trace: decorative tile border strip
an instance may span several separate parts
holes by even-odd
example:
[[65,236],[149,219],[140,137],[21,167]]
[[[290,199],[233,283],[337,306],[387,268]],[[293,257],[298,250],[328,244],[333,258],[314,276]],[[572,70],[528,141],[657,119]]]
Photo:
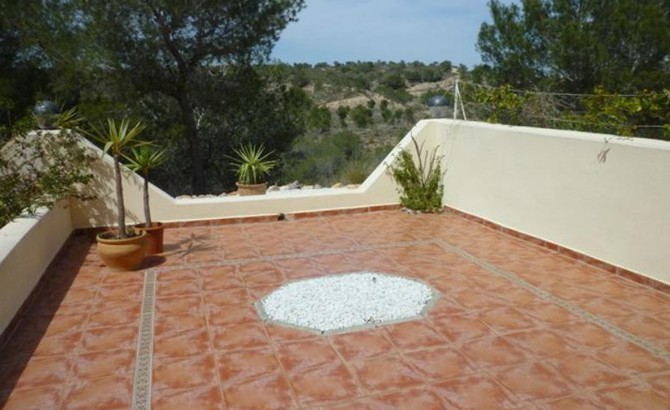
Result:
[[446,211],[462,217],[466,219],[480,224],[492,229],[547,249],[605,271],[614,274],[624,277],[637,283],[670,295],[670,285],[646,276],[581,253],[554,243],[540,239],[535,237],[498,224],[480,217],[449,207],[445,207]]
[[144,275],[143,296],[140,318],[140,325],[133,388],[133,399],[132,410],[149,410],[151,407],[151,390],[154,328],[154,316],[156,285],[156,274],[154,270],[147,270]]
[[453,252],[485,269],[496,276],[501,277],[511,282],[515,285],[531,292],[541,298],[567,310],[581,318],[598,326],[621,339],[628,341],[669,362],[670,362],[670,352],[663,349],[646,340],[624,330],[610,322],[596,315],[591,313],[568,301],[558,297],[545,290],[541,289],[511,273],[499,268],[496,266],[480,259],[466,251],[441,240],[435,240],[435,243],[448,251]]

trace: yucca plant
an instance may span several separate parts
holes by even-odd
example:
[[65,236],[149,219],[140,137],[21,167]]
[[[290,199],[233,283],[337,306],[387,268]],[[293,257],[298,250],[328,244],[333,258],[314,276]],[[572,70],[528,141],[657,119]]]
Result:
[[120,239],[132,236],[126,228],[125,217],[125,211],[121,171],[121,158],[126,150],[144,144],[136,139],[145,128],[141,121],[131,124],[130,119],[124,118],[118,123],[112,119],[107,119],[106,127],[104,123],[85,132],[89,136],[95,141],[103,145],[103,153],[109,153],[112,157],[114,161],[114,171],[116,191],[117,213],[117,223],[119,230],[116,237]]
[[442,210],[442,200],[444,189],[442,181],[444,174],[441,167],[442,157],[437,154],[438,146],[431,152],[424,151],[423,144],[419,145],[414,137],[411,137],[416,153],[416,162],[412,153],[407,150],[402,151],[396,161],[389,169],[391,175],[399,186],[401,205],[411,210],[427,212],[438,212]]
[[164,163],[167,159],[166,149],[158,149],[157,147],[147,144],[131,149],[131,155],[124,155],[128,162],[129,168],[138,173],[144,178],[143,189],[143,200],[145,219],[145,227],[151,227],[152,223],[149,200],[149,192],[148,188],[149,182],[149,171],[158,167]]
[[265,152],[265,147],[262,145],[249,144],[235,149],[234,150],[236,157],[230,157],[232,161],[231,164],[240,184],[258,184],[264,182],[263,178],[269,175],[270,171],[278,165],[278,160],[269,159],[274,151]]

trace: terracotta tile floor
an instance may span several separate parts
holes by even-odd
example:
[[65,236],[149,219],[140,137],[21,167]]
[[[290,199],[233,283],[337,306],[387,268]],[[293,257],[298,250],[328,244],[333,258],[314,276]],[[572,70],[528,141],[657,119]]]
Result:
[[[18,327],[0,351],[0,406],[9,409],[128,409],[147,387],[152,409],[589,409],[670,409],[670,296],[495,231],[455,215],[407,215],[395,210],[381,212],[283,222],[172,229],[166,231],[166,256],[149,260],[144,271],[115,273],[102,267],[88,236],[73,237],[42,280],[32,304],[21,317]],[[368,270],[420,278],[442,294],[426,319],[352,333],[323,336],[260,322],[252,303],[291,279]],[[147,340],[153,354],[137,354],[140,341]],[[136,369],[147,368],[147,384],[136,378]]]

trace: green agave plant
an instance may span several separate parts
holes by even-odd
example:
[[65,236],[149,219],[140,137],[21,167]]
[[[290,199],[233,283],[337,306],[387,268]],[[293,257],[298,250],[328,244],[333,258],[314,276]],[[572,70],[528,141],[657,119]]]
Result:
[[265,152],[265,147],[262,145],[249,144],[235,149],[234,150],[236,157],[228,157],[232,160],[231,164],[233,169],[236,173],[239,183],[244,184],[257,184],[263,182],[263,178],[269,175],[270,171],[277,166],[279,162],[268,158],[272,155],[273,151]]
[[166,149],[158,149],[157,147],[147,144],[131,149],[131,155],[123,155],[128,161],[129,168],[143,176],[144,180],[143,189],[143,199],[145,219],[145,227],[152,227],[152,222],[149,203],[149,192],[148,188],[149,182],[149,171],[158,167],[164,163],[167,159],[167,153]]

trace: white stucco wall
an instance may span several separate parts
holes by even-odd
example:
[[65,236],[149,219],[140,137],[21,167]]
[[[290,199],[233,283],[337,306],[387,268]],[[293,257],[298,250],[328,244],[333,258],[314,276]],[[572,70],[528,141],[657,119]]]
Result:
[[[259,196],[175,199],[155,186],[150,185],[150,200],[152,219],[163,222],[190,221],[225,218],[285,214],[394,204],[398,204],[398,195],[395,184],[386,171],[386,165],[409,140],[405,138],[358,189],[338,189],[296,190]],[[76,228],[110,226],[115,224],[113,165],[111,157],[105,156],[95,164],[95,179],[91,193],[99,199],[79,203],[73,202],[73,223]],[[130,224],[144,221],[142,189],[143,178],[125,169],[123,185],[127,219]],[[415,135],[421,135],[421,129],[428,123],[419,123],[410,132]],[[85,142],[100,157],[101,151],[89,143]]]
[[438,120],[427,130],[441,143],[447,164],[445,179],[445,204],[504,226],[525,233],[670,284],[670,212],[670,142],[575,132],[446,120]]
[[[666,283],[670,283],[670,264],[665,256],[670,246],[670,186],[670,143],[666,142],[585,133],[448,120],[426,120],[418,123],[388,157],[357,190],[300,191],[276,195],[177,200],[152,186],[150,195],[154,220],[169,222],[327,210],[398,203],[398,196],[394,183],[386,172],[386,165],[397,152],[410,144],[409,136],[413,135],[429,149],[438,146],[446,161],[444,204],[504,226],[562,246]],[[100,199],[73,208],[74,227],[102,226],[114,224],[111,159],[105,158],[100,166],[96,191]],[[124,185],[129,223],[142,220],[141,179],[128,171]]]
[[21,217],[17,219],[0,229],[0,335],[5,330],[19,309],[31,292],[54,257],[72,232],[73,228],[70,217],[70,210],[58,204],[52,211],[43,210],[34,216]]

